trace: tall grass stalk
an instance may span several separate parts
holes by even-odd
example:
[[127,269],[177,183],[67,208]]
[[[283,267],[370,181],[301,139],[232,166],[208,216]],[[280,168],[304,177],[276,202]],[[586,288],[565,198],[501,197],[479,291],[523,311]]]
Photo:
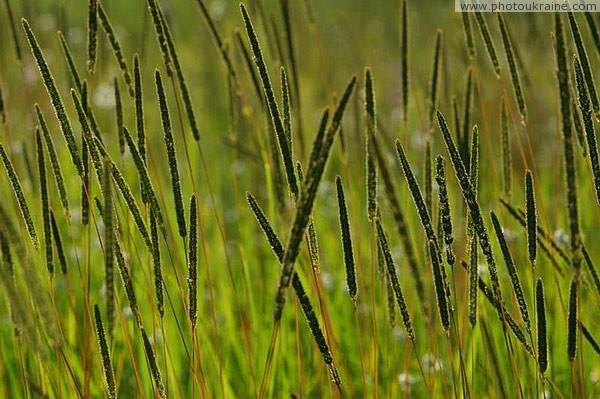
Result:
[[520,75],[516,63],[515,56],[515,52],[508,27],[502,13],[497,13],[498,22],[502,36],[502,40],[509,69],[514,93],[516,101],[521,118],[522,123],[526,123],[527,119],[527,109],[523,93]]
[[258,39],[248,13],[244,5],[240,3],[240,7],[244,21],[244,23],[254,57],[254,61],[258,71],[266,98],[268,107],[271,117],[273,127],[276,133],[279,146],[284,163],[288,184],[290,191],[294,197],[298,197],[299,191],[295,174],[291,150],[286,139],[285,131],[269,75],[263,56]]
[[567,59],[566,51],[566,45],[563,30],[563,24],[560,15],[556,14],[554,18],[555,28],[556,44],[555,49],[556,53],[558,89],[560,98],[560,109],[561,131],[564,151],[566,179],[567,189],[566,196],[570,234],[570,247],[573,267],[578,270],[581,263],[581,250],[578,201],[576,168],[570,110],[570,96]]
[[52,237],[50,218],[50,210],[48,192],[48,187],[46,177],[46,166],[41,136],[39,127],[35,129],[35,138],[38,163],[38,170],[40,187],[41,205],[43,225],[43,230],[46,264],[51,276],[54,272],[52,239]]
[[59,122],[61,129],[71,156],[72,161],[79,175],[83,178],[83,167],[79,155],[74,134],[66,112],[64,104],[57,88],[55,82],[40,46],[27,20],[23,19],[22,22],[30,48],[38,66],[41,76],[50,98],[53,107]]
[[337,175],[336,180],[336,188],[338,201],[339,215],[341,231],[342,245],[344,249],[344,262],[346,269],[346,275],[348,290],[351,299],[355,304],[358,291],[357,286],[357,280],[352,241],[348,211],[343,187],[341,177]]
[[3,163],[14,194],[16,198],[24,221],[33,246],[37,251],[39,248],[39,243],[37,235],[31,214],[23,193],[22,187],[12,163],[7,154],[4,145],[0,144],[0,157]]
[[587,148],[589,155],[591,169],[594,180],[595,193],[598,203],[600,203],[600,161],[596,134],[592,117],[592,110],[590,106],[589,97],[581,64],[578,58],[574,55],[574,68],[579,107],[581,114],[584,129],[587,142]]

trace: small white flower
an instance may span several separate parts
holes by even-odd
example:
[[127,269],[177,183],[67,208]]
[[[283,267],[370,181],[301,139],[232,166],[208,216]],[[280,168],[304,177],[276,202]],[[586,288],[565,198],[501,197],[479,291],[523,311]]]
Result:
[[560,229],[558,229],[554,231],[553,236],[553,240],[560,246],[566,246],[569,242],[569,237],[564,230]]
[[506,241],[508,242],[512,242],[516,238],[516,234],[511,230],[503,227],[502,230],[504,236]]
[[160,330],[156,330],[153,335],[149,337],[149,340],[152,346],[156,346],[162,344],[163,340],[162,334]]
[[115,105],[114,89],[111,84],[103,83],[98,86],[94,92],[93,96],[93,100],[94,104],[100,108],[107,109],[112,109]]
[[404,327],[397,326],[396,325],[392,331],[392,334],[395,340],[398,341],[403,341],[406,339],[407,335],[405,330]]
[[423,365],[423,367],[427,370],[431,370],[435,372],[440,371],[443,369],[443,364],[441,360],[437,358],[432,354],[425,354],[422,359]]
[[478,273],[479,275],[483,275],[488,273],[488,266],[484,264],[480,263],[479,263],[477,267]]
[[127,306],[122,309],[122,313],[123,317],[127,320],[131,319],[133,317],[133,313],[131,308],[128,306]]
[[398,375],[398,380],[400,384],[401,385],[405,386],[406,385],[411,385],[417,382],[417,378],[413,375],[408,373],[402,373]]
[[322,284],[325,290],[330,291],[334,288],[335,283],[335,279],[333,275],[325,270],[321,270],[321,271],[320,275]]

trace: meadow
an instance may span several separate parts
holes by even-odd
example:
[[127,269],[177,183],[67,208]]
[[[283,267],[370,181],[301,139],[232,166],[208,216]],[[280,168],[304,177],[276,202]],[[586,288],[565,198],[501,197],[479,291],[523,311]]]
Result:
[[220,0],[34,0],[2,0],[0,16],[0,396],[8,398],[251,398],[395,398],[600,398],[600,247],[600,162],[596,134],[599,122],[600,20],[597,13],[455,14],[452,0],[394,1],[246,0],[242,3]]

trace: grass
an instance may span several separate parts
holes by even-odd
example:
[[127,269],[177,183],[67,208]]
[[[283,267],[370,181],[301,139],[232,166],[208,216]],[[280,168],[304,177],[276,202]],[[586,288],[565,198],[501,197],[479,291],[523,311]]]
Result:
[[348,397],[579,398],[600,396],[600,323],[595,313],[600,299],[599,258],[600,174],[596,133],[600,37],[596,14],[458,14],[432,0],[331,4],[321,0],[250,0],[242,4],[212,0],[81,1],[72,3],[23,0],[4,0],[0,12],[0,114],[0,397],[117,397]]

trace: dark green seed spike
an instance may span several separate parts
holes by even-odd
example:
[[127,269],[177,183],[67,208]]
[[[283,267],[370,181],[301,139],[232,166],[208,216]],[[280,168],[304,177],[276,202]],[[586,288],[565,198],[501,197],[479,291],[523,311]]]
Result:
[[8,274],[11,278],[14,278],[14,265],[12,257],[10,250],[10,244],[8,239],[5,235],[5,232],[0,230],[0,250],[2,257],[2,262],[4,262],[3,266],[7,268]]
[[156,392],[156,396],[161,399],[166,398],[166,393],[161,374],[152,345],[149,340],[145,329],[141,326],[140,331],[142,336],[144,347],[145,352],[149,367],[154,381]]
[[98,31],[97,16],[98,4],[96,0],[89,0],[88,5],[88,11],[87,48],[88,58],[87,63],[88,69],[91,75],[93,75],[95,71],[95,65],[97,57],[97,29]]
[[408,54],[408,17],[407,6],[408,0],[403,0],[401,6],[401,79],[402,93],[403,115],[403,121],[407,120],[409,101],[409,87]]
[[498,21],[502,37],[502,40],[509,69],[514,92],[522,123],[526,123],[527,119],[527,110],[521,85],[521,81],[515,59],[515,51],[511,39],[509,30],[505,20],[501,13],[497,13]]
[[517,271],[511,254],[499,221],[494,212],[490,213],[493,226],[503,255],[504,261],[508,270],[515,295],[518,303],[522,318],[525,324],[527,332],[531,332],[531,325],[528,308]]
[[387,269],[387,275],[396,297],[401,313],[405,329],[408,337],[411,341],[415,342],[415,336],[412,323],[406,302],[396,272],[396,268],[389,247],[389,241],[382,225],[380,219],[375,219],[378,237],[378,241],[382,251]]
[[191,96],[183,72],[169,26],[168,25],[160,7],[158,7],[160,17],[167,44],[179,84],[179,86],[183,100],[184,106],[190,127],[194,140],[199,141],[200,139],[200,135],[196,120],[195,114],[192,103]]
[[[137,305],[137,301],[130,274],[129,270],[127,267],[121,246],[121,245],[118,239],[115,239],[115,253],[122,283],[123,284],[130,308],[131,308],[132,314],[138,325],[141,326],[141,320],[138,309]],[[115,233],[117,228],[115,222]]]
[[[472,133],[472,138],[469,155],[469,179],[474,192],[475,199],[477,202],[478,195],[479,173],[479,137],[477,125],[474,125]],[[471,243],[476,240],[472,219],[468,213],[467,216],[467,232],[468,242]]]
[[356,303],[357,289],[357,283],[352,241],[347,207],[341,177],[337,175],[336,180],[336,184],[340,222],[342,242],[344,250],[344,261],[346,268],[346,275],[348,288],[348,292],[352,300]]
[[469,295],[469,318],[471,327],[475,327],[477,321],[478,291],[478,279],[479,281],[478,272],[478,251],[477,240],[473,238],[471,246],[469,263],[468,267],[469,281],[468,287]]
[[45,249],[46,264],[50,274],[54,274],[52,238],[52,234],[50,220],[50,213],[46,172],[46,165],[45,161],[42,141],[39,128],[36,128],[35,132],[35,136],[38,164],[38,170],[40,186],[41,204],[43,224],[43,230]]
[[525,176],[526,198],[526,220],[527,230],[528,252],[530,261],[534,266],[537,255],[537,217],[533,179],[531,171],[527,170]]
[[147,0],[148,7],[151,15],[157,39],[161,52],[162,57],[164,62],[168,77],[173,77],[173,67],[167,43],[165,36],[164,29],[161,18],[161,14],[157,0]]
[[77,90],[81,94],[82,92],[82,82],[80,78],[68,44],[64,35],[60,30],[58,36],[62,51],[66,61],[70,74],[72,80]]
[[377,214],[378,205],[377,202],[377,171],[370,137],[376,135],[377,131],[376,120],[376,105],[373,80],[371,70],[367,67],[365,70],[365,100],[366,122],[366,168],[367,174],[366,178],[367,194],[367,213],[369,221],[373,221]]
[[102,27],[106,34],[112,49],[114,56],[128,89],[130,96],[133,98],[134,94],[130,72],[119,41],[116,36],[111,23],[100,1],[98,1],[98,14]]
[[584,254],[585,263],[591,276],[595,286],[598,294],[600,295],[600,278],[597,272],[590,255],[584,245],[582,248],[583,256]]
[[596,340],[594,338],[590,332],[584,325],[583,323],[580,323],[581,330],[584,336],[588,341],[597,354],[600,355],[600,346]]
[[252,59],[239,29],[236,29],[234,33],[239,49],[242,54],[246,68],[251,78],[252,84],[256,95],[262,108],[265,106],[264,102],[262,98],[262,89],[261,89],[256,70],[255,70]]
[[483,15],[479,12],[475,12],[476,21],[479,27],[480,32],[485,45],[488,56],[492,64],[497,78],[499,78],[501,71],[496,52],[489,30],[487,23]]
[[170,117],[166,98],[160,73],[157,69],[155,72],[155,81],[159,100],[164,137],[168,159],[175,205],[179,232],[179,234],[183,239],[186,235],[186,230],[185,215],[181,190],[181,184],[175,149],[175,145],[172,130]]
[[154,216],[157,220],[160,228],[166,235],[166,231],[163,217],[156,192],[152,184],[147,167],[144,163],[131,135],[128,129],[124,126],[123,131],[124,137],[135,164],[144,192],[146,192],[147,199],[152,209]]
[[573,142],[570,109],[570,99],[569,82],[565,39],[563,29],[562,20],[559,14],[555,14],[556,57],[557,67],[557,77],[559,90],[560,100],[561,134],[562,132],[565,161],[565,167],[567,186],[567,203],[570,233],[570,242],[572,262],[573,267],[578,270],[581,263],[581,241],[579,225],[578,202],[577,196],[576,165]]
[[538,277],[536,284],[536,299],[537,321],[537,346],[538,362],[540,373],[544,374],[548,366],[548,354],[547,331],[545,301],[544,289],[542,280]]
[[[140,210],[135,200],[131,191],[122,174],[119,170],[116,164],[112,161],[112,176],[122,195],[133,218],[137,228],[143,239],[148,249],[152,252],[152,244],[143,218]],[[106,154],[102,155],[106,157]]]
[[292,131],[291,119],[290,106],[290,89],[286,72],[283,66],[280,68],[281,90],[282,99],[283,103],[282,105],[283,113],[283,120],[285,135],[288,141],[288,146],[293,159]]
[[465,38],[465,41],[468,52],[468,56],[470,61],[474,60],[476,56],[476,52],[473,35],[470,21],[469,17],[469,13],[461,13],[463,25],[463,30]]
[[446,289],[442,271],[443,265],[440,264],[440,259],[436,245],[434,241],[430,240],[429,242],[430,258],[432,261],[432,265],[434,277],[436,295],[437,299],[437,305],[441,323],[444,331],[448,332],[450,327],[450,320]]
[[104,196],[103,217],[105,227],[104,246],[105,274],[105,303],[107,314],[109,337],[112,337],[114,321],[115,306],[114,291],[114,243],[115,239],[114,234],[113,221],[114,215],[112,194],[111,173],[111,164],[109,160],[105,158],[104,163],[103,194]]
[[19,205],[20,210],[26,225],[27,230],[35,249],[39,250],[39,243],[33,220],[23,194],[22,188],[13,166],[5,150],[4,146],[0,143],[0,157],[1,157],[15,196]]
[[[320,273],[320,260],[318,239],[317,234],[316,227],[313,216],[311,215],[308,227],[308,242],[309,252],[313,269],[317,274]],[[303,171],[300,162],[297,162],[296,166],[299,182],[301,185],[304,179],[303,175]]]
[[101,353],[104,376],[108,397],[112,399],[116,398],[116,387],[114,374],[110,354],[109,348],[101,316],[100,310],[97,304],[94,307],[94,313],[96,330],[99,348]]
[[189,294],[189,318],[193,330],[195,329],[197,320],[197,286],[198,280],[197,276],[198,248],[197,244],[198,238],[198,234],[197,223],[198,219],[197,212],[196,195],[193,194],[190,201],[190,232],[189,243],[188,266],[188,278],[187,278]]
[[165,313],[164,308],[163,287],[162,268],[160,256],[160,245],[155,212],[152,212],[150,218],[151,238],[153,246],[152,256],[153,258],[153,265],[155,288],[157,303],[157,307],[160,317],[163,318]]
[[578,312],[578,283],[576,278],[574,278],[571,283],[570,288],[568,318],[568,324],[567,328],[568,332],[567,343],[567,350],[570,363],[575,360],[577,349],[577,334]]
[[281,318],[284,305],[286,291],[290,284],[293,275],[295,262],[299,252],[299,248],[309,221],[317,192],[336,134],[339,129],[346,106],[356,83],[356,78],[354,75],[345,90],[335,111],[331,123],[324,137],[318,134],[311,150],[310,163],[298,202],[296,214],[290,232],[282,265],[282,270],[276,297],[276,305],[274,313],[274,320],[277,324]]
[[466,165],[470,163],[469,144],[470,131],[472,128],[471,121],[471,117],[473,105],[473,69],[469,67],[464,92],[463,115],[462,121],[460,125],[462,128],[462,133],[458,140],[459,150],[464,164]]
[[597,27],[593,17],[591,13],[585,11],[584,15],[589,29],[592,36],[595,47],[598,53],[599,55],[600,53],[600,34]]
[[[507,325],[517,339],[530,356],[535,359],[533,350],[527,341],[525,333],[523,330],[509,313],[503,304],[499,304],[495,299],[495,296],[492,291],[481,278],[478,278],[478,284],[479,290],[483,293],[485,298],[492,304],[499,314],[504,314],[504,319]],[[466,269],[468,267],[464,261],[461,261],[461,266]]]
[[43,81],[49,95],[64,137],[71,156],[72,161],[75,166],[79,176],[83,177],[83,170],[76,143],[75,137],[62,100],[45,58],[32,30],[31,29],[27,20],[23,19],[22,23],[33,55],[36,60]]
[[440,223],[442,227],[444,243],[447,245],[446,258],[449,265],[453,266],[456,260],[451,246],[453,242],[452,224],[449,198],[448,194],[444,162],[443,156],[439,155],[436,160],[436,181],[438,185],[438,194],[440,210]]
[[387,167],[387,163],[376,139],[374,135],[371,139],[379,168],[385,193],[401,240],[411,273],[414,279],[417,292],[424,314],[428,314],[425,295],[424,285],[419,266],[418,266],[409,231],[407,221],[396,194],[396,190]]
[[146,163],[146,144],[144,120],[143,91],[141,71],[141,67],[137,53],[134,57],[134,83],[135,105],[136,125],[136,129],[138,144],[138,148],[141,159]]
[[452,117],[454,125],[455,130],[457,135],[456,140],[458,142],[461,153],[462,157],[463,148],[462,150],[463,145],[462,130],[460,116],[460,111],[458,101],[454,95],[452,97]]
[[435,253],[438,258],[438,260],[441,259],[438,246],[437,239],[430,216],[417,181],[411,168],[401,143],[397,139],[396,144],[396,150],[410,191],[428,241],[434,241],[436,251]]
[[[334,370],[333,360],[330,349],[321,328],[309,298],[296,272],[294,272],[292,280],[292,286],[295,292],[312,334],[325,362]],[[270,224],[264,213],[251,193],[247,192],[246,195],[248,202],[255,216],[273,251],[277,257],[281,264],[284,258],[284,248]]]
[[50,218],[53,236],[53,241],[55,244],[58,258],[62,273],[65,275],[67,274],[67,264],[61,237],[55,217],[51,209],[50,212]]
[[[104,175],[103,170],[103,165],[99,149],[91,133],[88,117],[87,117],[84,106],[78,96],[75,90],[71,89],[71,94],[78,116],[80,124],[82,128],[82,134],[87,147],[83,146],[88,150],[99,182],[102,183]],[[89,181],[85,172],[86,172],[84,167],[84,172],[82,178],[86,185],[86,187],[89,187]],[[95,139],[99,142],[98,138]]]
[[[83,178],[81,184],[80,196],[81,204],[81,222],[86,227],[89,223],[89,204],[88,195],[92,195],[87,191],[91,186],[91,181],[89,171],[89,145],[85,137],[85,133],[82,133],[82,152],[81,157],[83,169]],[[87,109],[87,84],[84,80],[82,88],[82,105],[83,109]]]
[[5,4],[7,11],[11,34],[15,48],[16,57],[19,62],[23,61],[22,60],[22,54],[17,33],[16,22],[15,24],[14,16],[11,5],[11,2],[7,0]]
[[442,54],[442,31],[438,29],[436,32],[434,50],[432,60],[431,73],[429,81],[428,102],[428,109],[429,123],[431,130],[433,127],[433,121],[434,113],[437,108],[440,73]]
[[576,85],[578,95],[579,109],[580,109],[587,141],[587,148],[590,158],[591,168],[594,179],[595,192],[598,203],[600,203],[600,161],[594,123],[592,119],[592,111],[590,107],[589,98],[581,65],[578,58],[574,55],[574,66]]
[[427,140],[425,152],[424,177],[424,186],[425,188],[424,199],[426,207],[430,215],[432,215],[433,197],[433,187],[432,170],[433,166],[432,163],[431,146],[431,142]]
[[385,279],[387,290],[386,288],[387,296],[387,301],[389,316],[389,320],[390,326],[392,330],[395,328],[396,324],[396,315],[394,299],[394,293],[393,288],[389,279]]
[[444,233],[444,238],[446,245],[451,245],[453,241],[452,230],[452,225],[449,200],[447,188],[446,176],[445,172],[444,159],[440,154],[436,159],[436,179],[439,189],[439,200],[441,211],[443,231]]
[[[438,123],[441,133],[445,142],[464,198],[469,209],[469,213],[473,222],[474,229],[478,238],[482,251],[486,258],[490,274],[495,302],[502,305],[502,299],[500,289],[500,285],[495,261],[493,255],[492,249],[479,204],[476,198],[476,193],[470,178],[462,161],[443,115],[438,111],[437,113]],[[500,319],[505,319],[500,306],[498,307]]]
[[591,67],[585,46],[577,23],[573,13],[569,11],[567,14],[572,34],[577,50],[577,54],[580,61],[585,82],[593,110],[597,118],[600,116],[600,105]]
[[[577,111],[577,107],[574,100],[571,103],[571,112],[575,134],[577,138],[577,142],[582,151],[582,155],[584,158],[587,157],[587,151],[585,135],[583,129],[582,122],[579,116],[579,112]],[[575,98],[575,96],[572,97]]]
[[256,64],[265,94],[274,129],[277,135],[278,142],[283,159],[287,177],[289,188],[294,197],[297,197],[299,193],[295,174],[291,151],[285,136],[285,131],[268,72],[256,34],[247,11],[244,5],[240,3],[240,8],[242,13],[246,30],[254,57],[255,64]]
[[114,82],[115,108],[116,112],[116,116],[117,130],[119,142],[119,147],[121,155],[124,154],[125,148],[125,141],[123,131],[124,124],[123,119],[123,113],[121,97],[117,79],[115,77]]
[[501,124],[502,146],[503,172],[503,189],[505,198],[510,201],[512,197],[512,155],[508,116],[505,101],[503,97],[501,104]]

